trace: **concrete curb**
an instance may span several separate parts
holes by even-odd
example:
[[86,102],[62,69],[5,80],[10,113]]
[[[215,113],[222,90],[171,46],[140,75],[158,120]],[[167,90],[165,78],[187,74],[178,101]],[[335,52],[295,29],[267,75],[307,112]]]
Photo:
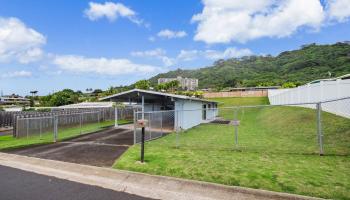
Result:
[[201,199],[205,200],[218,199],[228,200],[229,199],[264,199],[282,199],[293,200],[320,199],[311,197],[254,189],[216,184],[198,181],[187,180],[176,178],[151,175],[133,172],[76,164],[30,157],[4,153],[0,153],[0,165],[6,166],[36,173],[55,177],[85,184],[93,185],[117,191],[121,191],[141,196],[157,199],[172,199],[177,200],[186,199]]

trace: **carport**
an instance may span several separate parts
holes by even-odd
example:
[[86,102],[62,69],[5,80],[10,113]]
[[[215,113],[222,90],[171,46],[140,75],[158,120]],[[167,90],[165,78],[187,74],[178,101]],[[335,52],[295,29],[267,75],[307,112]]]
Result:
[[146,90],[137,89],[133,89],[128,91],[105,97],[100,99],[102,101],[108,101],[124,103],[128,103],[131,105],[137,106],[141,108],[142,118],[144,118],[144,113],[155,113],[158,111],[174,111],[173,124],[176,124],[183,129],[187,129],[197,125],[201,123],[206,120],[210,119],[217,115],[217,102],[191,97],[185,96]]

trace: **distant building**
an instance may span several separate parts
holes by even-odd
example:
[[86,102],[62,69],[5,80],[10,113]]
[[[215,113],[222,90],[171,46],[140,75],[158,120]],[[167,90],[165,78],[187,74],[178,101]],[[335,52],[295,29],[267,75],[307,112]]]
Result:
[[0,105],[28,105],[30,104],[30,100],[26,98],[19,96],[20,95],[16,95],[12,94],[14,95],[5,96],[1,96],[0,99]]
[[165,83],[176,80],[179,81],[180,87],[185,90],[196,90],[194,89],[198,88],[198,79],[187,78],[183,78],[180,76],[176,77],[178,78],[159,78],[158,80],[158,84]]

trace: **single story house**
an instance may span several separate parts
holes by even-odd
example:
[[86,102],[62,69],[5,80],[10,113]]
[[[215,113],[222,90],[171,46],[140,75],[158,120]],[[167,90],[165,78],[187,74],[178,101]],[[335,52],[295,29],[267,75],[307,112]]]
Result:
[[174,113],[172,117],[167,120],[173,120],[174,129],[178,127],[183,129],[187,129],[192,127],[198,125],[203,122],[214,118],[217,114],[217,102],[213,101],[180,95],[171,94],[153,91],[137,89],[133,89],[128,91],[127,91],[102,98],[99,100],[104,101],[120,102],[124,103],[127,102],[131,105],[137,106],[141,108],[142,117],[144,117],[144,113],[158,115],[155,113],[161,113],[158,111],[167,111],[170,113]]

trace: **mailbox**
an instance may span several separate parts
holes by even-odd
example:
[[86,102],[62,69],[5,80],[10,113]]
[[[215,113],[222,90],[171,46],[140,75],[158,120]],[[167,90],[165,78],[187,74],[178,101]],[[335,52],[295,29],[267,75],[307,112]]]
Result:
[[142,120],[137,120],[137,126],[140,128],[146,127],[148,123],[148,120],[140,119]]

